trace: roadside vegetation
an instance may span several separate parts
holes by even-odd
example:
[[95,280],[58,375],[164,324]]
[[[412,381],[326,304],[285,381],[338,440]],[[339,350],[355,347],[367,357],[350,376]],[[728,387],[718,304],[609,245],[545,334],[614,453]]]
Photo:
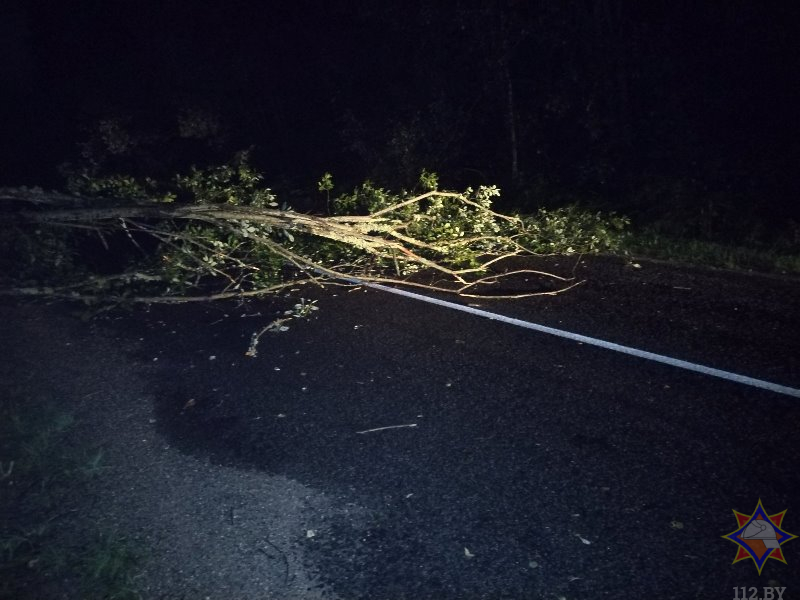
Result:
[[102,448],[83,447],[77,442],[75,418],[56,402],[33,397],[24,390],[4,387],[0,401],[0,537],[0,599],[31,600],[62,595],[90,600],[133,600],[140,597],[133,589],[132,578],[143,553],[114,532],[96,528],[77,530],[71,523],[92,507],[85,500],[91,498],[93,487],[106,468]]
[[800,223],[792,218],[763,215],[753,209],[746,210],[741,207],[747,204],[745,197],[710,192],[696,182],[676,179],[643,186],[633,197],[614,203],[591,192],[566,190],[556,185],[537,182],[518,193],[512,204],[516,206],[545,206],[549,210],[556,210],[577,227],[583,227],[587,216],[598,213],[596,207],[601,207],[606,215],[609,207],[615,207],[625,224],[623,228],[609,230],[608,252],[630,258],[649,258],[685,264],[746,271],[793,275],[800,274]]
[[702,234],[689,234],[679,231],[668,221],[661,221],[632,229],[620,247],[627,253],[634,256],[728,269],[790,275],[800,275],[800,225],[789,221],[784,228],[773,228],[768,235],[764,234],[765,228],[754,221],[749,233],[737,236],[723,235],[706,236]]
[[[152,158],[163,149],[156,136],[132,133],[120,121],[104,120],[81,146],[78,158],[61,166],[66,192],[21,188],[0,190],[0,208],[5,213],[0,228],[0,246],[6,258],[4,293],[110,304],[168,302],[238,298],[274,293],[299,284],[329,281],[379,281],[468,296],[495,294],[490,288],[504,278],[527,273],[542,283],[530,290],[513,292],[512,297],[560,293],[580,284],[569,275],[530,270],[507,272],[506,260],[516,256],[617,252],[629,220],[611,213],[583,211],[575,206],[539,210],[534,214],[502,214],[493,207],[501,192],[495,185],[468,186],[459,191],[441,190],[438,175],[423,169],[414,185],[394,191],[370,180],[350,187],[338,186],[332,173],[323,173],[304,200],[324,207],[317,211],[297,211],[265,182],[265,178],[252,164],[250,151],[237,151],[230,160],[199,165],[174,162],[172,172]],[[202,122],[180,122],[180,138],[213,135],[215,129],[204,127]]]
[[[459,191],[442,190],[437,174],[420,168],[412,184],[391,189],[374,180],[342,184],[328,171],[306,181],[296,210],[297,193],[275,192],[252,162],[251,151],[224,154],[220,121],[206,111],[183,112],[173,134],[137,133],[124,118],[100,120],[78,148],[78,154],[59,168],[66,182],[61,193],[32,188],[0,189],[0,291],[5,295],[71,300],[102,307],[144,303],[241,299],[331,282],[376,281],[466,296],[522,297],[566,292],[579,283],[571,275],[505,268],[509,260],[521,256],[609,254],[631,259],[654,258],[698,265],[800,275],[800,224],[790,221],[776,225],[728,208],[719,198],[709,203],[700,189],[690,194],[654,189],[616,213],[596,199],[535,186],[514,190],[520,209],[507,212],[496,210],[501,191],[494,185],[463,186]],[[104,469],[102,449],[75,445],[73,416],[56,403],[30,397],[25,389],[3,389],[0,425],[0,598],[38,598],[41,590],[70,585],[81,598],[136,599],[131,579],[143,553],[112,531],[88,531],[80,538],[59,536],[60,524],[73,518]],[[262,333],[286,329],[288,320],[306,316],[318,307],[298,296],[294,308],[253,335],[247,355],[254,357]],[[503,278],[524,274],[532,288],[503,293]],[[412,157],[404,153],[405,174],[411,170]]]
[[[467,186],[458,191],[442,190],[438,174],[421,169],[412,184],[392,190],[373,180],[342,185],[327,171],[292,193],[276,192],[252,162],[252,149],[232,153],[224,160],[225,135],[216,116],[201,112],[180,113],[173,132],[138,131],[126,118],[104,118],[90,128],[76,155],[59,167],[65,181],[63,193],[18,187],[0,190],[0,253],[4,256],[0,289],[4,294],[67,299],[106,305],[241,298],[277,293],[301,284],[359,280],[390,283],[467,296],[504,295],[503,280],[522,274],[508,267],[510,257],[604,253],[636,258],[655,258],[710,266],[787,273],[800,273],[800,225],[788,221],[783,227],[760,223],[755,215],[741,215],[716,196],[710,202],[699,187],[660,182],[644,189],[617,214],[600,199],[539,182],[503,197],[494,185]],[[581,283],[568,274],[528,270],[531,289],[505,294],[509,297],[562,293]],[[520,210],[500,212],[495,206],[511,204],[516,197]]]

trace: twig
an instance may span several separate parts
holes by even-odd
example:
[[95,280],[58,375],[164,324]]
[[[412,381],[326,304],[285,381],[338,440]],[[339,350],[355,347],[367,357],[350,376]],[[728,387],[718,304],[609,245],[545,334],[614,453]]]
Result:
[[9,463],[8,469],[6,470],[2,467],[2,462],[0,462],[0,480],[8,478],[12,473],[15,463],[12,459]]
[[[519,235],[473,233],[457,240],[425,241],[407,233],[410,222],[392,217],[402,208],[429,198],[451,198],[493,217],[517,224],[519,218],[502,215],[470,199],[464,193],[432,191],[406,199],[366,216],[323,217],[267,208],[210,204],[180,205],[133,201],[126,205],[117,201],[98,205],[97,199],[36,191],[0,189],[0,200],[27,200],[32,204],[55,205],[56,210],[23,210],[12,213],[11,219],[54,225],[81,226],[100,231],[102,227],[120,227],[137,247],[133,232],[147,233],[188,262],[182,268],[196,275],[196,281],[184,282],[197,288],[201,277],[208,275],[221,279],[226,284],[220,292],[203,296],[103,296],[103,289],[91,295],[77,285],[71,288],[35,287],[0,290],[0,294],[17,294],[77,300],[146,303],[174,303],[257,296],[310,281],[322,286],[328,277],[352,283],[371,282],[422,288],[434,292],[444,292],[470,298],[505,299],[559,294],[581,284],[570,278],[535,270],[516,270],[499,274],[487,272],[492,265],[515,256],[536,254],[518,241]],[[244,235],[260,249],[280,258],[304,274],[302,279],[249,291],[240,291],[260,270],[258,264],[248,264],[247,246],[235,245],[221,249],[192,234],[176,228],[174,221],[202,223],[232,234],[234,238]],[[359,256],[348,263],[325,267],[318,261],[274,240],[263,231],[275,229],[296,232],[345,244],[359,251]],[[524,274],[558,281],[556,290],[496,294],[478,293],[479,287]],[[399,277],[401,265],[443,274],[440,286],[404,280]],[[455,248],[463,247],[481,264],[461,268],[450,258]],[[370,267],[377,258],[377,265],[393,265],[398,277],[370,276]],[[242,232],[242,225],[262,224],[262,231]],[[166,221],[170,227],[160,228],[140,219]],[[214,260],[203,260],[208,255]]]
[[0,288],[0,295],[38,296],[42,297],[86,301],[99,301],[153,304],[176,304],[190,302],[203,302],[227,299],[260,296],[290,287],[307,283],[304,279],[293,281],[248,291],[235,291],[197,296],[100,296],[93,294],[82,294],[75,292],[60,292],[56,289],[43,287],[39,288],[34,287],[16,288]]
[[273,321],[256,333],[252,333],[250,345],[245,355],[254,359],[257,355],[257,347],[261,338],[266,332],[271,331],[279,332],[285,323],[291,320],[292,317],[287,317],[285,318],[280,318]]
[[389,426],[380,427],[356,432],[358,434],[362,434],[380,431],[385,430],[403,428],[413,428],[418,426],[415,422],[411,424],[405,424]]

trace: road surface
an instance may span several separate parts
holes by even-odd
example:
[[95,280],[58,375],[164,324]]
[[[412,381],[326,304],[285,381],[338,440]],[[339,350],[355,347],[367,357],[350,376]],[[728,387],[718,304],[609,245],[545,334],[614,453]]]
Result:
[[[320,306],[311,319],[290,321],[288,331],[263,335],[255,358],[245,356],[251,336],[294,303],[286,299],[221,305],[155,307],[81,324],[59,307],[4,307],[3,335],[18,341],[10,367],[27,386],[47,389],[69,379],[64,393],[107,447],[118,468],[106,478],[94,519],[114,524],[153,550],[138,579],[144,597],[276,598],[459,599],[735,598],[741,587],[784,588],[784,598],[800,598],[800,538],[781,546],[786,562],[768,559],[760,576],[752,559],[732,564],[738,547],[722,537],[738,528],[733,510],[752,515],[760,499],[769,515],[788,509],[782,528],[800,536],[800,399],[774,393],[369,289],[332,286],[295,292]],[[458,300],[494,312],[800,389],[800,280],[745,274],[591,256],[577,265],[576,274],[588,282],[567,294],[518,300]],[[571,272],[574,259],[550,259],[549,267]]]

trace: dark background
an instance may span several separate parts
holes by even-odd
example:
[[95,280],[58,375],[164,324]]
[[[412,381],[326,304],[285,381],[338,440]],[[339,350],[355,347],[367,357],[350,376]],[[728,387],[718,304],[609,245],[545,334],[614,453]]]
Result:
[[[147,170],[165,176],[191,164],[228,159],[233,151],[253,146],[252,159],[274,189],[316,191],[316,182],[325,170],[333,172],[338,191],[368,177],[393,188],[413,185],[422,167],[440,173],[444,187],[498,183],[508,206],[527,210],[572,199],[645,216],[716,210],[742,220],[798,218],[798,44],[794,2],[711,2],[594,0],[560,1],[433,2],[316,1],[82,1],[74,2],[13,2],[0,9],[0,77],[5,108],[0,185],[59,185],[57,165],[80,154],[76,143],[89,137],[93,121],[120,117],[131,129],[150,131]],[[213,140],[186,140],[175,134],[177,115],[190,109],[215,116],[219,125]]]

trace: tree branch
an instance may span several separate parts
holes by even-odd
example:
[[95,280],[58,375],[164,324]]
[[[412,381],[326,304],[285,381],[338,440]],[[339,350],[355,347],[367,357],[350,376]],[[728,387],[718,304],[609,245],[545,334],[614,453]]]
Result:
[[[319,277],[410,286],[469,297],[516,298],[557,294],[579,285],[574,279],[536,270],[516,270],[504,273],[492,272],[504,260],[530,252],[517,240],[522,224],[519,218],[499,214],[459,193],[432,191],[398,202],[366,216],[342,216],[328,217],[297,213],[292,211],[230,204],[184,204],[139,200],[124,202],[120,200],[93,198],[37,190],[0,188],[0,201],[7,202],[4,224],[45,225],[123,231],[135,245],[131,231],[150,235],[173,252],[185,253],[192,267],[180,260],[179,269],[194,269],[197,281],[206,274],[214,274],[228,282],[224,291],[196,296],[103,294],[102,284],[112,280],[99,278],[85,280],[83,289],[101,289],[93,295],[81,290],[80,283],[71,287],[25,286],[13,287],[3,293],[76,299],[158,303],[171,303],[264,295],[303,282],[322,283]],[[444,286],[371,274],[351,263],[330,267],[270,235],[275,230],[291,231],[344,244],[382,261],[394,261],[399,276],[398,258],[420,270],[430,270],[444,276]],[[420,239],[409,233],[412,220],[403,220],[400,210],[433,197],[452,199],[478,214],[484,223],[504,222],[508,228],[519,226],[508,235],[458,234],[464,236]],[[243,285],[260,267],[247,261],[247,252],[239,250],[244,244],[256,246],[294,266],[302,275],[301,281],[244,289]],[[560,287],[554,290],[484,295],[475,293],[478,286],[496,284],[505,278],[525,274],[557,281]],[[208,242],[195,231],[177,226],[181,222],[195,222],[212,228],[242,242],[220,249],[219,241]],[[467,267],[452,260],[453,252],[473,256],[473,264]],[[170,282],[148,273],[149,281]],[[33,207],[20,209],[19,203]],[[236,275],[226,269],[237,269]]]

